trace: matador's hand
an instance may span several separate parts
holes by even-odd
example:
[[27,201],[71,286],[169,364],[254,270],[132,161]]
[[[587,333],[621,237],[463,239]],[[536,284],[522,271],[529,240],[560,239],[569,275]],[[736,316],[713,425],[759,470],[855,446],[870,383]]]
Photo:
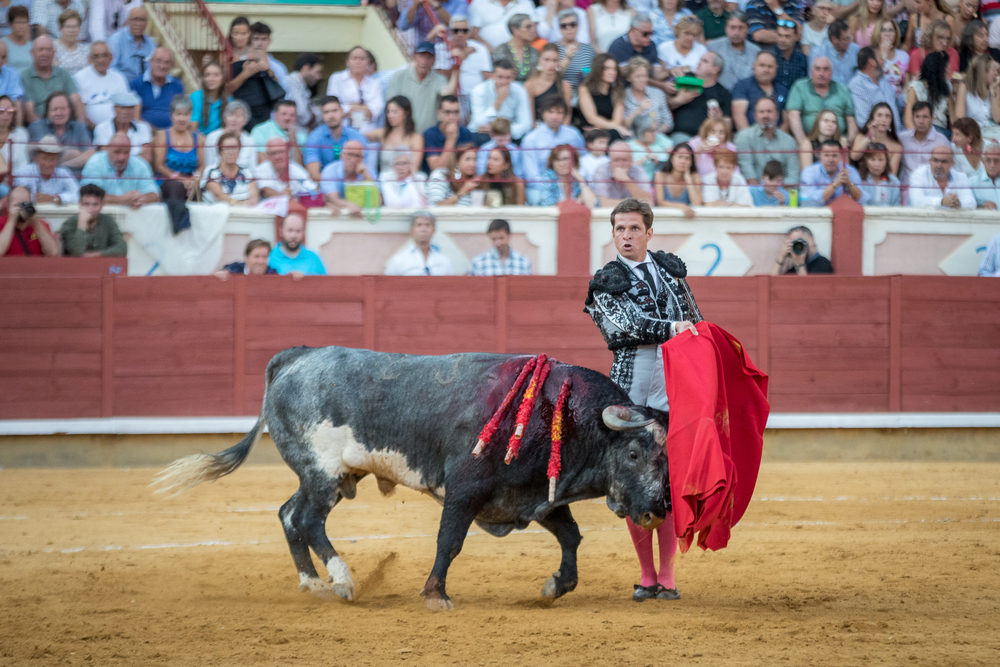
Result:
[[699,334],[694,324],[689,321],[680,321],[672,323],[671,328],[674,337],[684,331],[691,331],[692,334],[696,336]]

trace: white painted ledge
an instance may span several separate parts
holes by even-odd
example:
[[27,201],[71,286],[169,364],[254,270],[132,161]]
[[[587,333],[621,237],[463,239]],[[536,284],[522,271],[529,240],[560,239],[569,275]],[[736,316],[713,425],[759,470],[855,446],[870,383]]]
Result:
[[[0,420],[0,436],[73,435],[106,434],[135,435],[203,434],[245,433],[250,430],[256,421],[256,417],[150,418],[118,418],[30,420]],[[768,429],[901,428],[1000,428],[1000,413],[776,413],[769,416]]]

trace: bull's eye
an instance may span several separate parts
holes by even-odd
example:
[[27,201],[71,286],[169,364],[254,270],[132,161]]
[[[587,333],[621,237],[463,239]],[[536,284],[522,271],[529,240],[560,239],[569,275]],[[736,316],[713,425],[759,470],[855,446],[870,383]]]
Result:
[[629,451],[629,456],[632,461],[636,461],[640,458],[639,457],[638,453],[634,451]]

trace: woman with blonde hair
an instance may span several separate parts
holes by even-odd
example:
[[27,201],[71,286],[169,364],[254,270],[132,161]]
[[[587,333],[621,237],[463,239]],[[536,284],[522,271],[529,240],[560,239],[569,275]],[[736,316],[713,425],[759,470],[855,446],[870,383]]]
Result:
[[721,149],[727,149],[732,152],[736,152],[736,147],[732,140],[732,134],[728,123],[723,119],[717,119],[707,118],[701,125],[697,136],[693,138],[688,142],[695,154],[698,173],[703,177],[715,171],[714,154]]
[[950,6],[942,0],[912,0],[912,5],[910,2],[900,3],[909,6],[909,22],[903,48],[911,50],[921,44],[924,34],[935,21],[940,20],[952,19],[954,13]]
[[856,14],[850,17],[848,24],[849,33],[853,35],[855,43],[861,48],[872,45],[872,34],[876,35],[875,40],[878,44],[878,34],[874,32],[875,24],[880,19],[887,20],[885,0],[861,0],[858,4],[858,9]]
[[943,52],[947,58],[949,73],[958,72],[960,67],[960,60],[958,52],[952,44],[953,36],[953,30],[947,21],[940,19],[932,22],[923,33],[918,46],[910,51],[910,61],[908,70],[910,81],[918,76],[924,59],[932,52]]
[[653,120],[653,131],[659,134],[667,134],[672,130],[674,123],[665,93],[661,90],[649,85],[651,70],[650,63],[644,58],[640,56],[634,56],[628,62],[624,72],[625,77],[629,84],[626,88],[624,98],[624,125],[631,127],[639,116],[647,115]]
[[800,160],[800,167],[803,169],[819,159],[822,142],[829,140],[837,140],[846,148],[846,140],[841,134],[837,117],[834,111],[826,109],[817,114],[811,131],[801,143],[799,148]]
[[700,19],[693,16],[686,16],[676,23],[674,28],[675,36],[674,40],[661,43],[658,47],[658,55],[673,77],[682,76],[686,73],[696,72],[698,64],[701,58],[707,51],[707,47],[697,40],[703,35],[703,27]]
[[456,148],[449,158],[447,167],[439,167],[432,172],[426,186],[426,196],[429,206],[473,206],[471,192],[479,187],[480,180],[476,173],[476,163],[477,149],[474,144],[462,144]]
[[879,60],[882,64],[883,78],[894,86],[897,98],[901,97],[906,81],[910,58],[908,53],[899,48],[902,36],[898,24],[890,18],[880,18],[875,21],[872,33],[872,47],[876,50]]
[[686,143],[680,143],[672,149],[670,157],[654,178],[654,193],[656,206],[682,209],[685,218],[692,219],[696,216],[692,206],[702,206],[702,181],[696,169],[693,149]]
[[594,59],[591,70],[578,89],[578,107],[585,121],[585,130],[596,128],[608,130],[611,135],[610,144],[632,134],[623,124],[624,112],[624,96],[619,75],[618,63],[608,54],[598,54]]
[[956,101],[955,116],[961,118],[969,118],[977,123],[984,137],[991,139],[1000,139],[1000,85],[1000,65],[987,55],[980,55],[973,58],[966,73],[964,84],[959,84]]
[[560,49],[555,43],[548,43],[541,49],[537,67],[523,85],[528,94],[531,116],[536,122],[541,120],[541,109],[546,99],[561,96],[571,108],[572,104],[572,87],[562,76],[559,69],[560,61]]
[[636,12],[628,7],[627,0],[598,0],[587,8],[587,13],[591,44],[598,54],[605,53],[613,41],[629,31],[632,18]]

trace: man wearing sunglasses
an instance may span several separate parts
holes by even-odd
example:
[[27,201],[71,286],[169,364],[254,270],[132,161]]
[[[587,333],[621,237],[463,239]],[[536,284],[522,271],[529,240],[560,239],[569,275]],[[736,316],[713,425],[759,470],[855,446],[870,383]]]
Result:
[[[471,32],[466,15],[459,14],[452,16],[447,29],[450,34],[451,49],[442,41],[435,44],[436,59],[434,67],[438,74],[450,79],[454,68],[458,68],[459,96],[462,122],[468,122],[470,115],[470,92],[492,75],[493,67],[490,51],[480,42],[469,40]],[[444,26],[438,26],[435,30],[445,31]]]
[[654,66],[654,70],[659,67],[661,77],[654,71],[652,78],[656,79],[663,78],[663,68],[659,64],[659,58],[656,46],[652,44],[653,27],[651,18],[646,14],[638,13],[632,18],[630,31],[614,40],[608,48],[608,54],[618,62],[620,67],[626,65],[630,59],[636,56],[641,56]]
[[790,27],[797,30],[804,20],[804,10],[805,4],[803,0],[750,0],[746,6],[746,10],[749,20],[749,31],[750,39],[761,46],[777,43],[777,28],[781,26]]

